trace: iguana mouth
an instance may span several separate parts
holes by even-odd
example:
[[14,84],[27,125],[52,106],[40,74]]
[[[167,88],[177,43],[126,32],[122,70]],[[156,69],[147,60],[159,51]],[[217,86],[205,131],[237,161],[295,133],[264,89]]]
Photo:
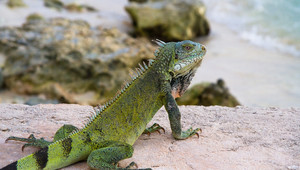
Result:
[[193,66],[197,65],[198,62],[202,60],[202,56],[205,54],[205,50],[204,52],[202,51],[185,59],[183,59],[179,62],[175,64],[174,69],[175,71],[179,71],[183,68],[187,66],[193,67]]

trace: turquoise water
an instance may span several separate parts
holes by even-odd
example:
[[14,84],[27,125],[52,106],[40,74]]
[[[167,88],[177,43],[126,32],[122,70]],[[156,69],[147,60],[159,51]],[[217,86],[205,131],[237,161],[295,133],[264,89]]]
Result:
[[265,48],[277,50],[296,56],[300,57],[300,0],[221,0],[223,1],[215,0],[204,0],[204,2],[207,7],[207,15],[214,20],[225,24],[239,33],[243,38],[248,40],[252,43],[261,46]]

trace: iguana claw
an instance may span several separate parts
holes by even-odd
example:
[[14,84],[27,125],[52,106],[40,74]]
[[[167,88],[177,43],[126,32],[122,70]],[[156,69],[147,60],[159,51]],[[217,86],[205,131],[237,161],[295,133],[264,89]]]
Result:
[[[193,136],[196,135],[199,140],[200,135],[198,134],[200,133],[202,133],[202,129],[201,128],[197,128],[194,130],[191,128],[189,129],[185,132],[190,132],[190,134],[188,138]],[[199,133],[198,132],[199,130]]]
[[198,128],[194,131],[200,131],[199,132],[198,134],[198,132],[195,133],[195,134],[199,140],[200,137],[199,133],[200,133],[201,133],[202,133],[202,129],[200,128]]
[[135,162],[131,162],[126,168],[127,169],[129,169],[133,167],[138,168],[138,166]]
[[173,133],[174,138],[181,140],[182,140],[186,139],[195,135],[199,138],[200,137],[198,132],[199,130],[201,134],[202,130],[199,128],[197,128],[194,130],[191,128],[189,129],[188,130],[181,133],[181,135],[174,135]]
[[129,169],[128,170],[133,167],[137,168],[135,169],[138,170],[153,170],[151,168],[139,169],[137,164],[135,162],[131,162],[125,169]]
[[150,137],[150,134],[154,132],[159,132],[157,133],[161,134],[160,130],[162,130],[165,134],[165,129],[158,124],[156,123],[155,123],[150,127],[145,129],[143,133],[144,134],[148,134]]

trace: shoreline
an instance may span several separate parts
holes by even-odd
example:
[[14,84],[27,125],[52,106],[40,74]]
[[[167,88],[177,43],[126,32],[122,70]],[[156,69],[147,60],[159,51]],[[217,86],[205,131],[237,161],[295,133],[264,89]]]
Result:
[[251,44],[248,40],[243,40],[240,36],[225,25],[216,22],[211,19],[209,19],[211,27],[211,33],[208,37],[195,39],[207,46],[208,51],[203,61],[202,65],[197,72],[192,83],[192,85],[201,81],[211,81],[215,82],[218,78],[224,79],[231,93],[245,106],[265,106],[288,107],[299,107],[300,91],[300,66],[300,59],[294,56],[277,51],[270,50]]

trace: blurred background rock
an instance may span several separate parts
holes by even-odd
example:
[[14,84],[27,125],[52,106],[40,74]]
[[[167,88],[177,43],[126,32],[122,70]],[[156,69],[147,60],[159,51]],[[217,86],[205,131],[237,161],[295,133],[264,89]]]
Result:
[[[0,101],[22,103],[32,105],[40,103],[74,103],[95,105],[103,103],[113,97],[124,81],[129,79],[129,70],[136,67],[140,63],[152,58],[156,47],[150,43],[151,39],[159,38],[168,41],[189,39],[209,34],[209,24],[205,17],[205,6],[201,1],[193,0],[186,1],[180,0],[162,0],[160,1],[129,1],[125,8],[131,17],[133,25],[135,31],[130,33],[138,36],[150,38],[148,40],[143,38],[133,38],[129,34],[122,32],[115,28],[104,28],[100,25],[96,26],[90,26],[89,22],[83,20],[69,19],[61,17],[57,18],[50,18],[40,13],[33,13],[28,15],[25,22],[20,26],[1,26],[0,31],[0,51],[4,56],[3,66],[0,70],[0,87],[5,87],[1,94]],[[56,0],[44,0],[42,8],[49,8],[61,13],[69,13],[69,17],[74,12],[84,13],[97,12],[96,8],[86,4]],[[9,8],[25,8],[28,6],[21,0],[10,0],[6,3]],[[14,101],[5,99],[13,96],[18,98]],[[196,102],[185,102],[189,105]]]
[[4,82],[8,89],[19,94],[43,94],[48,98],[53,99],[57,99],[61,102],[68,103],[93,104],[102,103],[113,96],[123,83],[125,79],[129,79],[129,72],[130,68],[137,67],[138,63],[153,58],[153,52],[156,48],[148,41],[142,38],[135,39],[115,29],[106,29],[99,27],[91,28],[89,24],[82,20],[71,20],[62,18],[44,19],[36,18],[32,14],[22,27],[15,28],[5,27],[0,28],[0,44],[2,48],[0,50],[6,57],[3,69]]
[[[242,39],[249,36],[248,29],[255,27],[260,28],[260,23],[249,23],[243,27],[243,21],[248,21],[262,15],[264,20],[256,22],[271,22],[271,17],[267,15],[268,7],[276,8],[277,3],[266,0],[255,2],[233,0],[234,2],[227,0],[223,2],[202,0],[117,0],[113,1],[105,0],[101,1],[49,0],[39,1],[23,0],[2,0],[0,4],[0,103],[25,103],[29,104],[46,103],[74,103],[95,105],[103,103],[113,97],[124,81],[129,79],[129,70],[135,68],[138,64],[154,57],[153,52],[157,47],[150,41],[157,38],[167,41],[175,41],[189,39],[205,44],[208,50],[201,67],[196,74],[191,87],[181,99],[177,99],[178,103],[183,104],[236,106],[242,104],[249,106],[299,106],[300,92],[299,59],[284,52],[283,48],[263,47],[272,44],[269,39],[261,39],[262,45],[256,46],[251,44],[253,39]],[[247,8],[253,5],[255,10],[250,13]],[[289,12],[295,14],[300,10],[289,9]],[[268,36],[273,30],[263,33]],[[260,4],[261,9],[256,8],[255,4]],[[251,38],[259,35],[259,30]],[[290,43],[289,48],[295,48]],[[292,54],[297,56],[297,50]],[[298,33],[293,31],[296,38]],[[292,4],[293,9],[298,7]],[[274,26],[274,31],[279,28]],[[298,24],[294,23],[295,29]],[[277,17],[286,16],[282,14]]]
[[198,36],[204,36],[209,34],[209,24],[205,16],[206,9],[202,1],[196,0],[134,0],[130,0],[130,2],[125,8],[129,14],[132,20],[133,25],[135,29],[135,33],[139,35],[146,36],[150,38],[158,38],[166,41],[170,41],[174,40],[177,41],[189,39],[192,39]]
[[212,83],[206,82],[194,85],[187,90],[184,95],[179,98],[176,99],[178,105],[200,105],[207,106],[218,105],[223,106],[234,107],[240,105],[240,104],[237,100],[229,91],[225,84],[224,80],[220,79],[215,83]]

